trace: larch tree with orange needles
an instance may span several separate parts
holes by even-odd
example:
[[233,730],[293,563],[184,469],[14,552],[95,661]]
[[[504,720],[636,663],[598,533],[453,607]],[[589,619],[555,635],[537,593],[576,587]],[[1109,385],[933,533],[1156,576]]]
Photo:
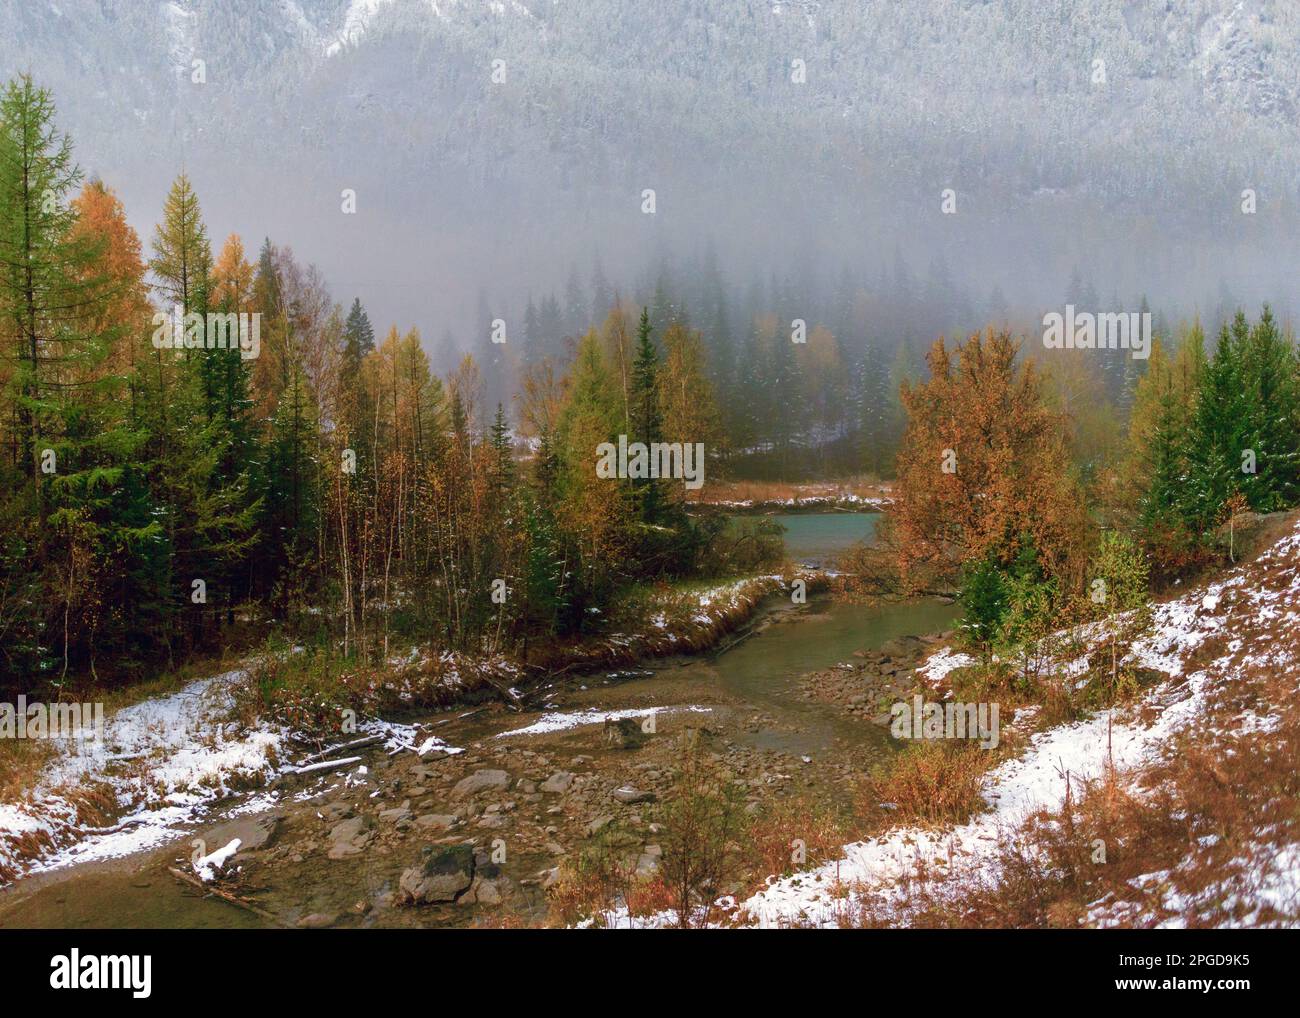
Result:
[[908,420],[897,462],[898,484],[892,516],[900,574],[904,587],[912,591],[952,585],[966,563],[991,557],[1008,564],[1016,555],[1025,535],[1031,537],[1045,571],[1073,586],[1079,582],[1087,519],[1068,453],[1066,420],[1043,404],[1039,374],[1032,363],[1018,363],[1019,346],[1008,333],[989,331],[949,350],[941,338],[927,356],[930,378],[916,385],[902,384],[901,398]]

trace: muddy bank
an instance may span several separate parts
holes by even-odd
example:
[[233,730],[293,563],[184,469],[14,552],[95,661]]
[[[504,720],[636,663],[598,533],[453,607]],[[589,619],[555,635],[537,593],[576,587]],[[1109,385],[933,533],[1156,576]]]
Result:
[[[142,856],[25,881],[0,897],[0,926],[152,925],[429,926],[551,922],[547,892],[563,863],[597,839],[625,855],[624,864],[652,878],[662,857],[658,812],[672,788],[685,743],[695,745],[728,771],[743,792],[746,811],[755,816],[787,797],[841,805],[871,760],[840,752],[817,761],[744,744],[744,733],[788,723],[670,672],[635,682],[574,692],[544,715],[519,715],[499,708],[468,718],[438,718],[416,730],[417,740],[435,730],[460,752],[397,753],[373,745],[355,754],[361,758],[320,772],[282,778],[255,799],[262,810],[198,826],[180,841]],[[169,873],[172,868],[192,874],[196,857],[220,854],[227,850],[213,886],[253,907],[201,895]]]

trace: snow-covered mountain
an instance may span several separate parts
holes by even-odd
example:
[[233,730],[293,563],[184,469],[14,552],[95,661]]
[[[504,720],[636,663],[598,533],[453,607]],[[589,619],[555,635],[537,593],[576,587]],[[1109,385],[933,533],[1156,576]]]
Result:
[[[0,0],[0,74],[29,70],[52,90],[84,165],[116,186],[143,227],[154,220],[166,184],[182,164],[192,172],[216,229],[279,233],[322,264],[346,292],[366,287],[389,252],[459,286],[492,274],[513,279],[544,258],[562,269],[597,246],[617,262],[620,250],[698,241],[702,221],[738,253],[790,251],[815,234],[820,246],[864,261],[900,242],[987,255],[993,225],[1008,275],[1029,285],[1058,279],[1079,261],[1177,278],[1189,271],[1158,252],[1204,239],[1227,245],[1293,236],[1300,73],[1300,8],[1286,0],[798,0],[662,0],[641,4],[610,0]],[[958,196],[959,217],[938,220],[939,193],[950,186]],[[1255,189],[1262,215],[1243,226],[1239,194]],[[659,209],[652,228],[640,214],[641,192],[654,187]],[[343,188],[358,192],[356,221],[337,218]]]

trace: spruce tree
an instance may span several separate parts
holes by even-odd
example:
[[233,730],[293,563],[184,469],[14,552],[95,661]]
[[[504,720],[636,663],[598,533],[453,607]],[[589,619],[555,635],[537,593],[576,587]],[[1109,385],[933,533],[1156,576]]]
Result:
[[345,322],[339,369],[340,409],[346,445],[355,452],[358,477],[372,480],[373,471],[371,461],[373,453],[375,410],[373,396],[363,377],[363,366],[366,359],[375,349],[374,330],[359,298],[355,298]]
[[110,594],[134,551],[157,535],[157,525],[131,473],[141,436],[129,426],[126,380],[109,359],[116,343],[130,340],[110,310],[117,291],[106,269],[106,237],[78,227],[71,192],[82,175],[72,160],[70,139],[56,131],[51,96],[24,75],[9,82],[0,98],[0,348],[13,365],[2,398],[12,406],[12,444],[8,471],[14,478],[6,515],[31,521],[0,562],[0,587],[30,593],[6,626],[6,642],[14,647],[0,659],[0,672],[11,665],[29,677],[90,662],[97,642],[120,647],[125,621]]
[[[644,443],[648,450],[662,440],[662,416],[658,389],[659,362],[658,353],[653,340],[648,309],[643,307],[638,326],[637,346],[633,368],[632,417],[631,424],[633,433],[629,440]],[[648,477],[633,479],[633,488],[643,521],[651,524],[661,522],[666,502],[662,482]]]
[[490,433],[490,441],[493,458],[493,470],[492,485],[497,504],[502,504],[514,484],[514,464],[511,449],[510,429],[505,419],[502,403],[498,403],[494,420]]
[[1250,417],[1241,362],[1250,333],[1243,313],[1239,310],[1231,326],[1223,325],[1214,355],[1203,369],[1188,446],[1188,482],[1182,500],[1184,517],[1199,531],[1207,531],[1216,523],[1218,515],[1233,493],[1243,488],[1242,458]]
[[1241,383],[1244,389],[1246,418],[1243,440],[1245,445],[1239,456],[1248,449],[1253,453],[1255,472],[1243,474],[1242,489],[1252,509],[1261,512],[1277,511],[1296,504],[1300,499],[1300,382],[1297,377],[1295,355],[1290,343],[1281,333],[1269,307],[1265,305],[1259,321],[1255,324],[1243,346],[1241,360]]

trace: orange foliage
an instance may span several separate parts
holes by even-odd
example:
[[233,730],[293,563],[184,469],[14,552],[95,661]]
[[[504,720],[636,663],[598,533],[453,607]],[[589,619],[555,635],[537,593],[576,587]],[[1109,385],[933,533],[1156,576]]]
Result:
[[987,332],[949,350],[941,338],[926,357],[931,378],[914,386],[904,383],[901,396],[909,420],[897,461],[898,479],[893,515],[901,576],[906,587],[920,589],[955,580],[962,564],[992,553],[1006,561],[1015,556],[1019,534],[1032,534],[1045,568],[1071,585],[1079,583],[1087,521],[1080,492],[1072,475],[1065,418],[1047,408],[1041,396],[1040,377],[1032,362],[1017,364],[1018,344],[1006,333]]

